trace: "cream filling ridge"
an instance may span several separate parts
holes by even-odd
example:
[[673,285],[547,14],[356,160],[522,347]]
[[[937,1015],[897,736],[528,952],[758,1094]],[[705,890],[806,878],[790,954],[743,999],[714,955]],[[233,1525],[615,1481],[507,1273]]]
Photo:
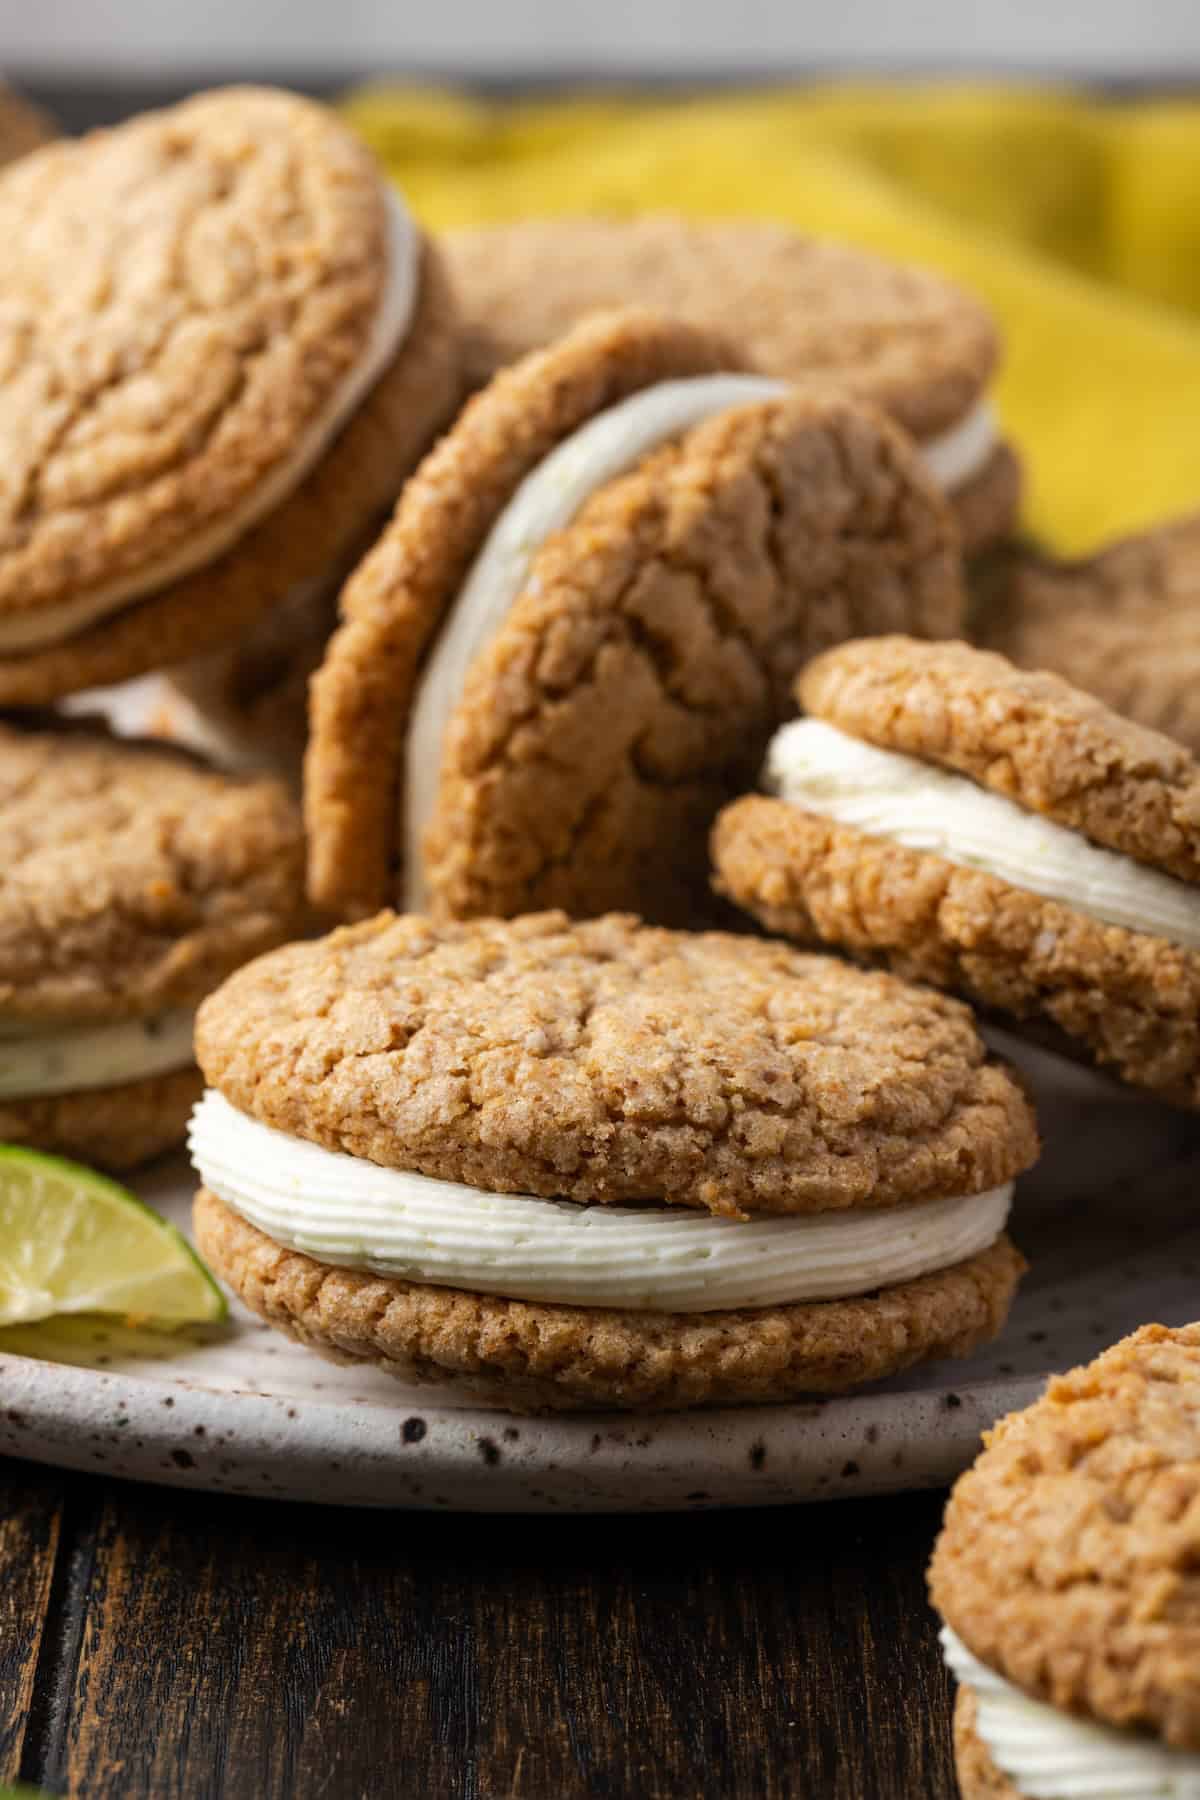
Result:
[[[425,668],[410,716],[406,746],[403,832],[406,907],[420,912],[429,898],[423,872],[422,840],[436,801],[444,733],[464,690],[471,663],[497,633],[528,580],[533,561],[549,537],[566,527],[595,492],[628,470],[653,449],[708,419],[736,407],[777,398],[789,390],[785,382],[749,376],[718,375],[661,382],[594,417],[561,443],[522,482],[496,522],[468,574]],[[916,446],[934,480],[946,488],[961,485],[984,465],[995,443],[995,424],[989,407],[983,402],[948,434]]]
[[159,1015],[115,1022],[49,1026],[43,1021],[0,1020],[0,1100],[43,1097],[120,1085],[188,1067],[193,1061],[194,1009],[175,1009]]
[[17,653],[47,647],[216,560],[294,493],[356,410],[395,355],[411,324],[419,285],[419,248],[416,224],[391,189],[386,196],[389,240],[389,273],[365,349],[357,365],[348,372],[323,413],[298,440],[290,456],[262,480],[240,505],[158,562],[56,605],[0,618],[0,653]]
[[203,1185],[277,1243],[326,1263],[405,1280],[533,1301],[665,1312],[708,1312],[866,1294],[961,1262],[994,1244],[1008,1217],[1013,1184],[974,1195],[858,1212],[761,1217],[742,1223],[686,1208],[588,1205],[487,1191],[390,1168],[281,1133],[247,1116],[210,1090],[193,1113],[188,1141]]
[[780,729],[769,748],[764,775],[765,786],[795,807],[915,851],[931,853],[961,867],[980,870],[1015,887],[1061,903],[1100,922],[1159,937],[1188,950],[1200,950],[1200,889],[1091,842],[1075,831],[1033,813],[967,779],[905,754],[879,749],[817,719],[799,719]]
[[945,1660],[958,1682],[971,1690],[977,1702],[976,1731],[995,1765],[1028,1800],[1200,1800],[1200,1756],[1166,1746],[1148,1737],[1075,1717],[1028,1696],[976,1658],[947,1625],[940,1634]]

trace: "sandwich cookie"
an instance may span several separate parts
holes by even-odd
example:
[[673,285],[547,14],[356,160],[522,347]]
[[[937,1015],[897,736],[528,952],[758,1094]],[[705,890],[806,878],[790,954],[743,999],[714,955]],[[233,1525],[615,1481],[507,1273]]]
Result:
[[929,1573],[932,1602],[945,1621],[942,1638],[947,1663],[959,1683],[955,1720],[956,1763],[963,1800],[1192,1800],[1200,1796],[1200,1326],[1149,1325],[1120,1342],[1089,1365],[1051,1381],[1042,1399],[985,1434],[985,1450],[953,1490]]
[[365,148],[322,106],[278,91],[231,88],[81,139],[51,144],[0,175],[0,239],[21,251],[5,260],[0,288],[0,705],[33,704],[163,667],[237,641],[253,622],[298,589],[334,572],[386,506],[456,401],[459,376],[455,310],[435,250],[419,231]]
[[639,219],[593,218],[530,220],[451,232],[444,249],[463,309],[468,380],[477,387],[502,366],[562,335],[588,310],[636,302],[717,330],[735,322],[748,356],[760,370],[794,381],[825,376],[892,415],[916,438],[931,473],[953,500],[967,548],[974,550],[1010,534],[1020,499],[1020,470],[1012,449],[1003,439],[987,393],[1001,350],[996,322],[980,302],[930,271],[892,264],[859,249],[806,237],[778,225],[740,220],[698,222],[660,214]]
[[1084,561],[1055,562],[1017,545],[983,562],[975,573],[975,615],[972,634],[979,645],[1001,652],[1020,667],[1050,669],[1122,713],[1200,752],[1200,514],[1116,543]]
[[1002,657],[958,644],[930,646],[895,637],[842,646],[811,664],[796,689],[808,717],[790,723],[773,740],[764,772],[768,796],[745,798],[724,812],[713,833],[718,888],[775,932],[841,946],[911,978],[952,989],[1034,1031],[1052,1029],[1055,1043],[1166,1099],[1192,1108],[1200,1104],[1200,768],[1184,748],[1125,719],[1053,675],[1018,671]]
[[376,1364],[404,1380],[439,1382],[516,1409],[671,1408],[764,1402],[845,1389],[935,1357],[963,1354],[1000,1331],[1024,1263],[1003,1232],[1014,1179],[1037,1155],[1033,1115],[1019,1086],[986,1052],[964,1007],[891,978],[749,938],[664,931],[615,914],[576,925],[558,913],[466,924],[387,915],[266,956],[237,974],[200,1009],[196,1049],[210,1088],[192,1120],[191,1149],[201,1182],[194,1218],[200,1250],[253,1311],[333,1360]]
[[0,728],[0,1140],[28,1144],[114,1169],[126,1169],[181,1141],[201,1085],[191,1050],[196,1003],[241,963],[291,936],[302,916],[302,847],[299,817],[281,785],[269,780],[238,781],[168,748],[116,739],[93,724]]
[[442,916],[509,916],[552,904],[582,915],[624,906],[663,922],[691,921],[707,896],[706,830],[717,807],[744,783],[789,704],[790,681],[813,652],[853,634],[898,627],[934,637],[959,631],[963,602],[955,523],[905,438],[881,415],[846,397],[736,373],[731,350],[703,330],[635,311],[598,316],[499,375],[468,406],[405,488],[390,525],[342,595],[343,622],[312,685],[312,732],[304,774],[311,896],[320,907],[350,917],[393,904]]

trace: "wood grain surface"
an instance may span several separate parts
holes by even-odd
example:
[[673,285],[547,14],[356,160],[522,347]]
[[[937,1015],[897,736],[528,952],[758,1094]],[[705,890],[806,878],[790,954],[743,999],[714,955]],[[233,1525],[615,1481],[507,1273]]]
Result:
[[924,1597],[923,1568],[940,1514],[941,1496],[914,1496],[773,1511],[653,1517],[543,1518],[355,1513],[157,1490],[0,1463],[0,1740],[2,1776],[87,1800],[338,1800],[396,1795],[438,1800],[904,1800],[952,1800],[948,1691]]

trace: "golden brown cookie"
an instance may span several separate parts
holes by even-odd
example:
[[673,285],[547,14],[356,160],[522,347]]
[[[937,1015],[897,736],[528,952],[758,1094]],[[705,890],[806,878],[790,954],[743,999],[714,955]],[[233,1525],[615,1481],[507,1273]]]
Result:
[[40,722],[0,730],[0,1136],[123,1168],[181,1139],[197,1089],[192,1053],[192,1015],[197,1001],[244,961],[290,936],[303,917],[300,820],[281,786],[270,780],[234,780],[165,747],[117,740],[96,726]]
[[891,639],[847,645],[812,664],[797,689],[812,719],[784,728],[767,763],[771,796],[747,797],[723,812],[713,834],[718,889],[776,932],[801,941],[832,943],[911,978],[948,988],[1013,1019],[1056,1026],[1079,1053],[1169,1100],[1194,1107],[1200,1100],[1200,772],[1182,747],[1131,723],[1051,675],[1019,672],[999,657],[965,647]]
[[[669,922],[692,920],[703,903],[706,829],[716,807],[744,783],[786,707],[790,680],[812,653],[851,634],[899,627],[938,637],[960,629],[962,599],[954,522],[900,435],[878,414],[827,391],[717,387],[717,410],[600,478],[561,527],[497,552],[531,478],[559,492],[558,457],[585,467],[580,427],[602,432],[677,391],[668,384],[730,369],[732,354],[708,334],[646,313],[603,315],[500,374],[468,407],[406,488],[389,528],[345,589],[341,627],[313,684],[312,735],[304,778],[311,895],[318,905],[351,916],[396,900],[449,916],[511,915],[553,904],[582,915],[621,905]],[[497,570],[515,590],[450,683],[440,662],[479,597],[482,569]],[[420,729],[432,691],[438,695],[438,733],[409,759],[409,731]]]
[[1089,558],[1062,563],[1015,545],[984,561],[974,574],[975,610],[973,637],[983,646],[1001,652],[1021,668],[1048,668],[1132,719],[1175,738],[1194,753],[1200,750],[1200,516],[1192,516],[1112,545]]
[[[982,304],[932,272],[892,264],[859,249],[805,237],[782,226],[745,220],[697,221],[660,214],[636,219],[577,218],[528,220],[459,230],[446,236],[446,252],[465,315],[467,375],[472,386],[483,385],[500,367],[554,340],[592,309],[634,303],[653,306],[716,331],[734,323],[755,366],[793,381],[827,376],[858,397],[879,406],[944,458],[947,437],[976,419],[999,355],[998,329]],[[995,437],[977,430],[965,456],[959,449],[951,491],[966,546],[975,549],[1009,534],[1016,516],[1020,484],[1016,457]]]
[[53,123],[49,117],[0,80],[0,164],[8,163],[40,146],[56,135]]
[[[1061,1769],[1074,1757],[1081,1782],[1089,1759],[1096,1792],[1120,1771],[1127,1792],[1190,1792],[1153,1784],[1153,1774],[1200,1777],[1200,1325],[1147,1325],[1087,1365],[1051,1381],[1042,1399],[985,1434],[985,1449],[952,1493],[930,1568],[930,1596],[950,1628],[946,1655],[963,1680],[955,1743],[965,1795],[1038,1794],[1036,1769],[1048,1754]],[[1131,1773],[1148,1761],[1141,1790],[1130,1785]],[[1015,1741],[1008,1724],[1014,1706],[1021,1728]]]
[[37,703],[224,646],[301,584],[327,575],[387,504],[457,399],[459,338],[453,302],[434,247],[405,223],[370,155],[325,108],[279,91],[231,88],[23,158],[0,177],[0,233],[23,248],[1,277],[10,349],[0,352],[0,441],[8,474],[0,504],[0,705]]
[[[590,1202],[653,1199],[725,1213],[851,1209],[996,1186],[1029,1164],[1036,1148],[1028,1106],[1005,1071],[988,1059],[966,1007],[893,980],[749,937],[655,930],[619,914],[577,924],[552,913],[503,922],[440,923],[387,913],[314,942],[292,944],[244,968],[206,1001],[197,1020],[197,1056],[210,1084],[261,1123],[373,1162],[489,1188]],[[354,1089],[367,1076],[371,1103],[361,1107]]]
[[404,1378],[451,1380],[517,1408],[668,1407],[764,1402],[871,1381],[933,1356],[965,1353],[1002,1327],[1023,1263],[1002,1232],[1013,1180],[1038,1153],[1031,1107],[1010,1074],[988,1056],[965,1007],[882,976],[750,938],[664,931],[615,914],[581,924],[549,913],[516,920],[440,924],[390,915],[270,954],[238,973],[200,1009],[196,1051],[211,1090],[193,1120],[190,1144],[202,1185],[195,1214],[200,1248],[251,1307],[301,1340],[340,1359],[371,1361]]

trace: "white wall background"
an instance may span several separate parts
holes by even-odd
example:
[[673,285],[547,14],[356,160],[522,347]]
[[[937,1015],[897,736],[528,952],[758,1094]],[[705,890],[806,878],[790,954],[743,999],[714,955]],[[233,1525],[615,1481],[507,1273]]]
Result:
[[227,65],[312,72],[430,69],[472,73],[652,69],[686,74],[800,68],[812,65],[994,67],[1062,73],[1187,76],[1200,74],[1200,0],[612,0],[292,0],[0,0],[0,66],[67,72],[118,68],[147,74]]

